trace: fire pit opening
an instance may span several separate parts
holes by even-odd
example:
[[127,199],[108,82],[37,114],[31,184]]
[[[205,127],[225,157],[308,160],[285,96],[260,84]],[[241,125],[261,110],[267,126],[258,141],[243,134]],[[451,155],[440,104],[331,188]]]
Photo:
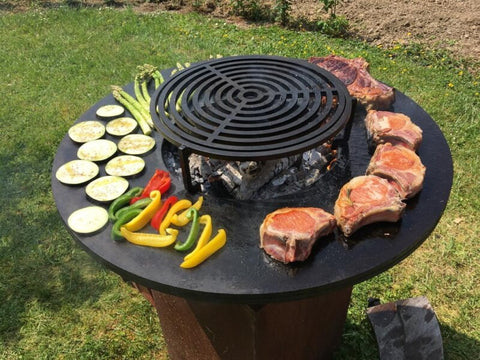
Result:
[[335,138],[344,129],[352,114],[352,100],[345,86],[330,73],[303,60],[271,56],[237,56],[206,61],[195,64],[167,79],[152,97],[151,113],[155,126],[167,141],[162,147],[162,154],[170,171],[181,173],[185,187],[189,192],[212,191],[239,199],[265,199],[293,193],[318,181],[325,172],[337,160],[338,148]]

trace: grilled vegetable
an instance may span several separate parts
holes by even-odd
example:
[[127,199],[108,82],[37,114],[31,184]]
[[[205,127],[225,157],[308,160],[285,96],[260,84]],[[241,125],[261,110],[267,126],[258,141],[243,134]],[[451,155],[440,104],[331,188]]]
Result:
[[211,236],[212,230],[212,223],[211,216],[209,215],[202,215],[199,219],[199,223],[204,225],[204,229],[203,229],[196,246],[194,250],[190,253],[185,256],[184,259],[185,261],[189,258],[197,251],[202,247],[207,244]]
[[128,181],[122,177],[114,176],[103,176],[91,182],[87,185],[85,190],[87,195],[94,200],[101,202],[108,202],[114,200],[121,195],[126,191],[129,185]]
[[152,132],[153,122],[149,113],[143,108],[139,102],[120,87],[118,86],[112,86],[112,93],[115,99],[124,106],[132,115],[138,123],[142,131],[145,135],[149,135]]
[[123,212],[122,216],[116,219],[114,224],[112,228],[111,235],[112,240],[119,241],[120,241],[124,240],[124,236],[121,234],[121,230],[120,229],[122,226],[130,221],[141,213],[142,209],[136,208],[138,209],[130,209],[129,211]]
[[72,185],[76,185],[84,183],[91,180],[98,175],[99,171],[98,165],[91,161],[85,160],[73,160],[60,166],[56,172],[56,178],[61,182],[65,184]]
[[151,178],[150,178],[141,195],[132,199],[131,204],[142,198],[148,197],[152,191],[157,190],[162,194],[163,194],[170,188],[171,184],[171,179],[169,174],[167,171],[163,170],[156,169],[154,173]]
[[220,229],[215,237],[212,239],[205,245],[199,249],[191,253],[189,257],[182,262],[180,266],[183,268],[191,268],[196,266],[202,263],[225,245],[226,241],[226,233],[224,229]]
[[139,174],[143,170],[145,166],[145,161],[141,158],[137,156],[129,155],[122,155],[114,158],[109,161],[105,166],[105,171],[108,175],[121,176],[127,177]]
[[[176,196],[170,196],[170,197],[166,199],[163,203],[161,207],[155,214],[150,223],[151,226],[158,231],[161,223],[166,215],[171,206],[179,200]],[[133,204],[139,203],[137,202]]]
[[166,229],[170,226],[172,218],[177,212],[182,210],[187,209],[192,205],[190,200],[185,199],[181,199],[183,200],[180,200],[174,204],[172,206],[168,212],[164,219],[160,225],[159,229],[159,233],[162,235],[166,235]]
[[109,158],[115,154],[117,150],[117,145],[112,141],[104,139],[99,139],[87,142],[80,146],[77,152],[77,157],[82,160],[99,161],[103,161]]
[[134,187],[124,194],[115,199],[110,205],[108,209],[108,216],[111,221],[115,221],[117,220],[116,213],[122,208],[129,204],[130,200],[134,197],[139,194],[143,191],[143,187]]
[[105,105],[97,109],[96,114],[98,118],[105,120],[109,120],[120,116],[123,115],[125,110],[123,106],[117,105]]
[[131,205],[121,208],[115,213],[115,217],[117,218],[121,217],[123,213],[127,212],[132,209],[143,209],[147,207],[152,201],[152,199],[150,198],[144,198],[140,200]]
[[130,134],[122,138],[118,143],[118,149],[122,152],[126,154],[133,155],[139,155],[144,154],[151,150],[155,145],[155,140],[151,137],[145,135],[139,134]]
[[185,242],[181,243],[177,243],[174,248],[179,251],[186,251],[190,249],[193,245],[194,244],[198,234],[199,228],[198,210],[194,209],[196,208],[191,207],[188,211],[186,216],[192,223],[189,234]]
[[133,232],[137,231],[141,229],[150,222],[156,212],[157,212],[161,205],[161,193],[157,190],[155,190],[150,193],[150,197],[152,201],[147,207],[142,210],[143,211],[125,225],[126,229]]
[[78,143],[83,143],[94,140],[100,139],[105,133],[105,126],[98,121],[90,120],[92,121],[83,121],[78,123],[74,125],[68,130],[68,134],[70,138],[74,141]]
[[[173,215],[172,220],[171,218],[171,223],[177,226],[185,226],[190,220],[187,215],[189,211],[189,208],[181,213],[177,215],[177,214]],[[203,203],[203,196],[200,196],[196,202],[191,206],[198,211],[199,211]]]
[[173,244],[176,240],[178,234],[178,230],[170,228],[166,229],[167,235],[162,235],[149,233],[133,232],[129,230],[123,225],[120,229],[122,236],[128,241],[136,245],[146,246],[153,247],[165,247]]
[[136,120],[130,117],[121,117],[110,121],[106,125],[106,132],[114,136],[124,136],[134,131],[138,125]]
[[84,208],[79,209],[71,213],[67,220],[68,226],[75,232],[84,234],[93,233],[103,228],[107,224],[108,220],[108,214],[106,210],[102,207],[98,206],[89,206]]

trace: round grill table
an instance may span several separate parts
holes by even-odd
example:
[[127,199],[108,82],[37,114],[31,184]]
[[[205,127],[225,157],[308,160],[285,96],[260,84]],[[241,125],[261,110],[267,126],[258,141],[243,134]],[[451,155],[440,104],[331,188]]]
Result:
[[[214,229],[226,228],[228,242],[223,249],[197,268],[186,270],[179,268],[183,255],[172,249],[153,249],[110,240],[111,224],[98,234],[82,235],[69,230],[72,236],[89,254],[128,281],[132,281],[157,309],[171,358],[218,359],[320,358],[329,356],[339,342],[353,285],[370,278],[392,267],[410,254],[423,243],[436,226],[446,206],[452,184],[453,168],[448,144],[435,122],[414,101],[397,91],[392,111],[404,113],[423,129],[424,138],[418,153],[427,169],[423,189],[416,197],[408,201],[405,214],[398,223],[376,223],[361,229],[347,241],[338,233],[319,241],[306,262],[284,265],[271,260],[259,247],[259,226],[269,212],[284,206],[317,206],[331,212],[341,186],[351,178],[363,174],[370,158],[363,120],[366,111],[357,106],[349,129],[338,135],[343,136],[344,148],[335,166],[316,185],[296,194],[263,201],[240,201],[204,194],[204,203],[201,212],[212,216]],[[54,174],[61,165],[76,158],[77,145],[66,135],[59,146],[52,168],[52,190],[60,216],[65,223],[71,212],[92,203],[86,198],[84,186],[66,186],[57,181]],[[156,168],[169,170],[164,156],[165,138],[155,131],[156,149],[144,156],[147,168],[140,176],[130,179],[130,186],[144,186]],[[198,196],[185,191],[181,176],[173,176],[169,194],[195,201]],[[102,105],[115,103],[113,96],[107,96],[84,113],[78,121],[95,119],[95,111]],[[100,165],[100,175],[105,175],[104,166]],[[125,88],[132,93],[132,83]],[[118,143],[118,138],[106,136]]]

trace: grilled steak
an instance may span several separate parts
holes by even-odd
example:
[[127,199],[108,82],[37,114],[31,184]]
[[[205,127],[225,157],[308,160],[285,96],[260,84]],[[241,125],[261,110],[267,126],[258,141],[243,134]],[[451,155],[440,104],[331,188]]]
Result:
[[369,136],[374,143],[377,144],[389,142],[396,145],[397,144],[406,146],[412,150],[416,150],[422,141],[422,132],[421,128],[414,124],[409,117],[403,114],[386,111],[382,111],[370,110],[366,116],[365,123]]
[[378,145],[366,171],[367,175],[375,175],[387,179],[397,188],[403,199],[407,199],[413,197],[422,189],[426,168],[422,163],[420,158],[414,151],[403,146],[395,146],[389,143]]
[[296,261],[303,261],[308,257],[315,242],[321,237],[327,235],[332,232],[336,225],[335,219],[333,215],[319,208],[308,207],[286,208],[279,209],[267,215],[260,227],[260,247],[264,249],[271,257],[284,263],[288,263]]
[[334,209],[334,213],[337,223],[345,236],[350,236],[361,227],[371,223],[384,221],[391,222],[395,222],[400,219],[406,206],[396,188],[385,179],[372,175],[366,176],[359,176],[352,179],[346,184],[342,188],[336,201]]
[[330,72],[337,77],[346,85],[350,95],[358,99],[367,109],[387,109],[394,100],[394,89],[378,81],[372,77],[368,71],[369,64],[362,58],[348,59],[334,55],[323,57],[310,57],[309,62],[313,63]]

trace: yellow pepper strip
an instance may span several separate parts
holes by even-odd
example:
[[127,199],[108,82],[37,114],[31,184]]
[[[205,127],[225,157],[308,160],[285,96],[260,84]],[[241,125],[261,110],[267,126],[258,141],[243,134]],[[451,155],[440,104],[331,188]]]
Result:
[[160,225],[159,227],[159,231],[160,235],[166,235],[166,229],[170,226],[172,218],[178,211],[190,208],[192,202],[186,199],[182,199],[173,204],[167,213],[164,219]]
[[[179,226],[184,226],[190,222],[190,219],[187,217],[188,209],[177,215],[176,213],[172,218],[170,222],[174,225]],[[199,211],[203,203],[203,196],[200,196],[198,200],[192,205],[197,211]]]
[[128,241],[136,245],[146,246],[153,247],[166,247],[172,244],[177,240],[178,230],[170,228],[166,229],[167,235],[163,235],[148,233],[133,232],[128,230],[124,225],[120,229],[122,236]]
[[146,207],[134,218],[129,222],[124,225],[127,230],[134,232],[139,230],[146,226],[160,207],[161,207],[161,195],[160,191],[155,190],[150,193],[150,197],[153,201]]
[[224,229],[219,229],[218,234],[205,245],[197,251],[195,251],[193,255],[186,260],[184,260],[180,266],[183,268],[191,268],[196,266],[200,264],[224,246],[226,242],[226,233]]
[[196,246],[195,249],[184,257],[184,260],[186,260],[192,256],[202,247],[206,245],[211,236],[212,230],[212,221],[210,215],[202,215],[199,219],[199,223],[205,225],[205,226],[200,236]]

